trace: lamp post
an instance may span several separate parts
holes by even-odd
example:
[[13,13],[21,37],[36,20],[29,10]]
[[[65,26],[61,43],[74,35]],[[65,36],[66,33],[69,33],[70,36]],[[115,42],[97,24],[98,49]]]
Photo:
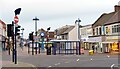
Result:
[[23,51],[24,44],[23,46],[24,39],[23,38],[23,34],[24,28],[20,29],[22,30],[21,37],[22,35],[21,40],[21,45]]
[[57,35],[58,31],[57,29],[55,30],[56,34],[56,38],[57,40]]
[[79,45],[79,55],[81,55],[81,42],[80,29],[80,24],[81,20],[78,18],[79,19],[74,22],[77,23],[78,23],[78,40],[80,40]]
[[74,22],[77,23],[78,21],[78,39],[81,40],[80,33],[80,29],[79,28],[81,20],[78,18],[79,19]]
[[[35,21],[35,35],[37,38],[37,21],[38,21],[40,20],[36,17],[32,20]],[[36,55],[37,53],[37,41],[35,42],[36,50]]]
[[51,49],[52,48],[48,47],[49,37],[49,31],[51,27],[47,28],[47,55],[50,55]]

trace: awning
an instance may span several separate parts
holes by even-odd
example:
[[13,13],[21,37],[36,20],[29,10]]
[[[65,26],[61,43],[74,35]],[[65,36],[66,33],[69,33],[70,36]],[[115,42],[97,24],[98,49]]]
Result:
[[82,42],[94,43],[98,43],[100,41],[84,41]]
[[106,42],[101,42],[104,43],[118,43],[118,41],[104,41]]

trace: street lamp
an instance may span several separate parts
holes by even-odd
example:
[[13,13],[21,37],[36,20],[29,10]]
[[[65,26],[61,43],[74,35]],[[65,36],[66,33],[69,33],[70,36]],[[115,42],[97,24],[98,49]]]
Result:
[[51,27],[50,27],[48,28],[47,29],[47,43],[48,41],[49,35],[49,31]]
[[81,39],[80,34],[80,28],[79,30],[81,20],[78,18],[79,19],[74,22],[77,23],[78,21],[78,39],[80,40]]
[[47,28],[47,55],[50,55],[51,49],[51,47],[48,47],[49,37],[49,31],[51,27]]
[[58,32],[57,28],[55,31],[56,35],[56,40],[57,38]]
[[[35,35],[37,38],[37,21],[38,21],[40,20],[36,17],[32,20],[35,21]],[[37,53],[37,40],[35,44],[36,46],[36,55]]]
[[78,40],[80,40],[79,45],[79,55],[81,55],[81,42],[80,29],[80,24],[81,20],[78,18],[79,19],[75,21],[75,25],[78,21]]

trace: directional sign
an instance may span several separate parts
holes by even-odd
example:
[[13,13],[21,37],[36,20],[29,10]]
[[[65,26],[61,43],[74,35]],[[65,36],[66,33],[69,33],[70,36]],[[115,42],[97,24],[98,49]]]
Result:
[[14,21],[16,25],[17,24],[19,20],[18,16],[17,15],[14,17]]

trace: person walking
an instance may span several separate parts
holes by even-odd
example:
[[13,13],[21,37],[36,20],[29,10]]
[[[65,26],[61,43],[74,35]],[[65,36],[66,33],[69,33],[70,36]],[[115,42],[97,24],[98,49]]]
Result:
[[94,49],[95,49],[93,45],[92,47],[93,52],[94,54]]
[[97,53],[97,44],[95,47]]

